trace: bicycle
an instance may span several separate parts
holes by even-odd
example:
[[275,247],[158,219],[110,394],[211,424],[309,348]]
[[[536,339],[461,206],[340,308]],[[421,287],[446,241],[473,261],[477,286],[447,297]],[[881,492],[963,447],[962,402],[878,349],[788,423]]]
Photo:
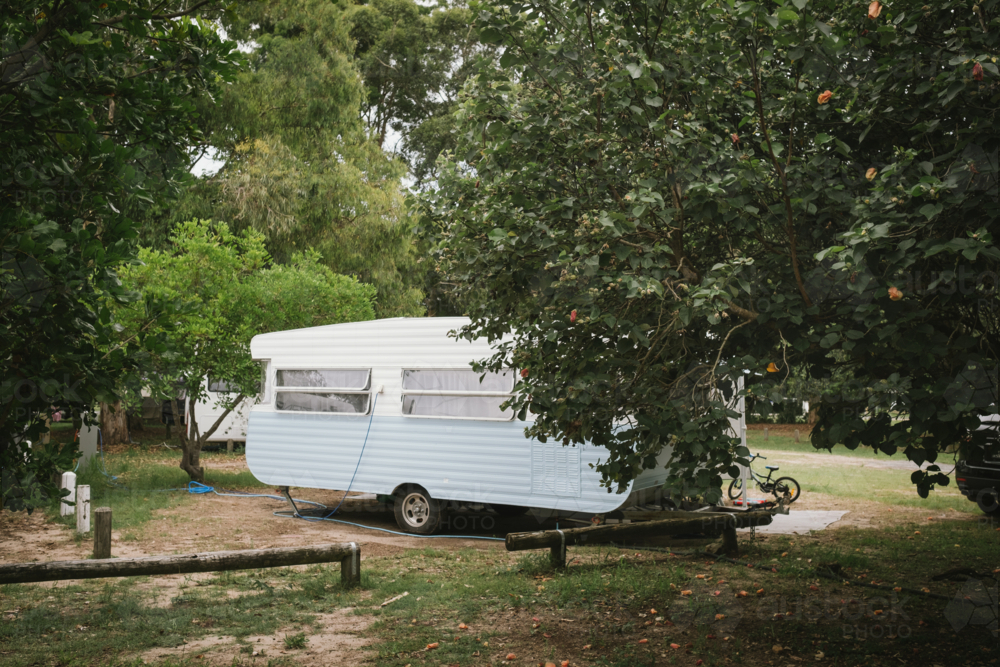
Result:
[[[778,501],[784,500],[785,504],[790,504],[799,498],[801,491],[799,483],[791,477],[780,477],[771,482],[771,475],[780,468],[773,466],[765,466],[769,471],[765,479],[748,467],[750,476],[762,492],[774,494]],[[742,477],[733,480],[729,485],[728,492],[730,499],[738,499],[742,493]],[[752,461],[757,458],[766,459],[766,457],[759,455],[752,455],[750,459]]]

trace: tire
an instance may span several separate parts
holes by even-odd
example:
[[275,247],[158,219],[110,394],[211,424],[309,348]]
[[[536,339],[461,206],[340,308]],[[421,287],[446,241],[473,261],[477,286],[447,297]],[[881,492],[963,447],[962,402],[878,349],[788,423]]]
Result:
[[394,507],[394,513],[398,527],[403,531],[416,534],[433,534],[440,526],[443,516],[443,505],[440,501],[433,499],[427,491],[418,485],[407,485],[395,496]]
[[981,511],[988,516],[1000,518],[1000,497],[996,490],[981,490],[976,497],[976,502]]
[[773,492],[777,499],[779,500],[788,495],[788,505],[796,501],[801,494],[801,489],[799,483],[791,477],[782,477],[775,481],[773,487]]
[[742,478],[737,478],[732,480],[729,486],[728,491],[728,495],[730,499],[735,500],[741,497],[742,491]]
[[497,504],[489,505],[490,509],[502,517],[508,518],[521,516],[528,512],[530,508],[522,506]]

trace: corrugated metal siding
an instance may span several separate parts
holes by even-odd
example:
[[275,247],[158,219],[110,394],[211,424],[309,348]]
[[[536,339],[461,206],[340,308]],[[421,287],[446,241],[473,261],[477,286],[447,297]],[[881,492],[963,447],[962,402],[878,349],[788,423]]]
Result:
[[[524,437],[524,422],[411,419],[404,417],[375,416],[366,442],[369,417],[282,414],[258,408],[251,412],[247,445],[247,462],[255,477],[268,484],[308,488],[341,489],[388,494],[404,483],[420,484],[435,498],[469,502],[506,504],[585,512],[605,512],[617,508],[627,496],[607,493],[599,484],[599,475],[586,464],[596,463],[603,450],[592,447],[563,448],[559,445],[542,446],[556,458],[560,474],[543,475],[540,484],[533,483],[532,441]],[[351,485],[356,465],[358,473]]]

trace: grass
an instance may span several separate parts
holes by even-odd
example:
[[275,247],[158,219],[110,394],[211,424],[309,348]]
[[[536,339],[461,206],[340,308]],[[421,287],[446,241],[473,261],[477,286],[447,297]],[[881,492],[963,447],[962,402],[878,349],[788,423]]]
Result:
[[[16,611],[0,618],[0,666],[31,664],[139,666],[148,650],[185,646],[211,635],[229,638],[232,665],[293,665],[300,651],[319,651],[324,637],[337,630],[320,622],[333,612],[363,617],[371,655],[356,659],[395,667],[435,665],[530,665],[567,660],[574,666],[634,667],[650,665],[719,665],[814,664],[996,665],[997,638],[981,625],[954,626],[949,605],[960,604],[966,582],[934,580],[935,575],[960,566],[988,574],[1000,566],[1000,526],[966,514],[975,510],[970,502],[935,491],[927,501],[916,497],[906,471],[851,466],[817,468],[795,454],[816,451],[790,437],[773,436],[762,451],[802,484],[803,492],[934,509],[958,509],[945,521],[922,520],[878,529],[843,529],[814,536],[768,536],[740,543],[745,562],[735,563],[647,550],[571,547],[567,569],[553,569],[546,551],[509,555],[500,548],[424,548],[390,556],[364,556],[360,588],[343,589],[338,565],[221,572],[209,578],[186,578],[167,601],[149,578],[74,582],[58,586],[0,585],[0,610]],[[156,489],[182,486],[187,477],[176,466],[179,453],[156,448],[107,456],[108,471],[130,490],[110,487],[98,466],[81,473],[81,483],[91,483],[94,504],[112,504],[117,529],[133,530],[162,508],[189,501],[189,494]],[[211,468],[231,454],[206,454],[209,484],[247,489],[260,488],[254,480]],[[146,661],[163,666],[189,667],[210,662],[190,654]],[[253,655],[259,636],[275,639],[265,655]],[[832,566],[841,574],[838,580],[825,579],[816,568]],[[945,600],[910,592],[925,588]],[[881,590],[854,585],[874,582],[889,588]]]
[[[115,529],[126,531],[138,528],[153,518],[155,512],[191,501],[188,491],[189,475],[178,467],[180,456],[179,450],[166,448],[149,448],[147,442],[145,447],[128,449],[91,458],[86,469],[77,471],[77,484],[91,486],[91,507],[111,507],[114,514]],[[222,452],[202,452],[201,461],[206,471],[205,484],[220,490],[258,491],[271,488],[258,481],[249,471],[234,472],[213,469],[213,464],[222,464],[241,455]],[[68,526],[75,526],[75,517],[59,517],[59,502],[53,502],[47,509],[49,516]]]
[[766,440],[763,431],[747,431],[747,443],[751,453],[756,453],[760,450],[823,454],[831,453],[837,455],[871,459],[890,460],[906,460],[905,456],[900,453],[892,457],[877,453],[871,448],[862,446],[852,450],[843,445],[835,445],[831,452],[824,449],[817,449],[810,443],[807,431],[808,427],[803,424],[800,442],[796,443],[793,435],[786,435],[782,433],[771,433]]
[[[845,498],[865,499],[889,505],[916,507],[930,511],[954,511],[974,515],[979,513],[976,505],[963,497],[954,484],[935,488],[927,499],[919,498],[909,476],[916,466],[903,469],[878,467],[885,462],[908,462],[904,455],[898,454],[892,457],[876,454],[869,447],[849,450],[842,446],[836,446],[831,454],[865,460],[853,465],[831,466],[819,459],[800,458],[797,454],[810,454],[822,457],[831,455],[825,450],[816,450],[807,440],[796,444],[793,436],[773,435],[765,442],[762,431],[748,432],[748,445],[752,453],[765,455],[766,460],[756,460],[752,466],[756,472],[766,477],[766,465],[777,465],[780,469],[771,477],[791,476],[801,484],[803,495],[813,492]],[[938,463],[943,471],[950,472],[954,464],[948,456],[942,456]],[[752,483],[751,497],[764,497]]]
[[[949,599],[961,590],[960,582],[934,582],[932,576],[961,564],[979,570],[995,568],[1000,536],[995,527],[980,521],[932,522],[883,530],[841,530],[835,543],[810,537],[778,536],[742,547],[753,567],[692,557],[606,548],[571,548],[569,568],[554,571],[545,554],[525,554],[511,561],[498,550],[426,549],[363,560],[361,588],[342,589],[338,565],[218,573],[214,578],[187,582],[166,608],[153,606],[141,579],[50,588],[28,585],[0,587],[3,609],[19,609],[15,619],[0,623],[0,664],[133,665],[143,652],[159,647],[176,647],[209,635],[231,637],[234,660],[249,659],[251,637],[272,635],[288,652],[310,648],[328,631],[316,622],[319,614],[338,609],[367,618],[372,661],[380,665],[522,665],[548,661],[623,667],[653,664],[758,665],[780,656],[782,665],[823,652],[826,664],[943,664],[988,665],[997,642],[981,627],[967,627],[955,632],[946,616],[946,601],[847,585],[845,580],[917,589],[924,587]],[[838,563],[844,579],[832,582],[817,575],[817,564]],[[159,664],[202,665],[194,655]],[[294,657],[265,655],[275,665]],[[410,594],[382,608],[381,603],[404,592]],[[712,588],[726,593],[713,599]]]

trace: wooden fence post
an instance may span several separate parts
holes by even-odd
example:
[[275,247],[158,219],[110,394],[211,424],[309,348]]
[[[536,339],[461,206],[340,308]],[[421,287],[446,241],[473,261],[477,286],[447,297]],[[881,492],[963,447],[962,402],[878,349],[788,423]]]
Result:
[[112,509],[109,507],[101,507],[94,510],[94,559],[104,559],[111,558],[112,518]]
[[350,553],[346,557],[341,560],[341,580],[343,585],[348,588],[352,587],[360,583],[360,549],[356,542],[349,543]]
[[550,557],[553,567],[562,568],[566,566],[566,548],[565,535],[562,530],[557,529],[556,532],[560,534],[561,540],[559,544],[553,544],[550,548]]
[[794,431],[795,443],[799,443],[800,441],[799,431],[800,430],[796,429]]
[[61,489],[67,489],[70,491],[69,495],[64,497],[60,505],[60,516],[72,516],[75,512],[75,507],[67,503],[75,502],[76,494],[76,474],[73,472],[66,472],[62,474],[60,486]]
[[90,485],[81,485],[76,487],[76,529],[78,534],[84,534],[90,531]]

